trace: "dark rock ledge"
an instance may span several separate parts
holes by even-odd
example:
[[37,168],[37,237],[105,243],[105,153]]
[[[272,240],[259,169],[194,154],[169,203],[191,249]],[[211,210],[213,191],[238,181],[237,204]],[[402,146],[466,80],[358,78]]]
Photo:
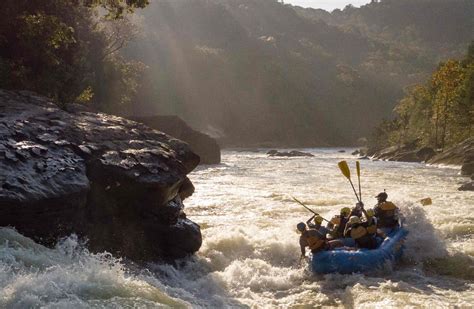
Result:
[[220,148],[216,140],[205,134],[195,130],[186,124],[187,123],[177,116],[166,116],[156,115],[154,116],[132,117],[132,120],[143,123],[151,128],[156,129],[188,143],[193,151],[201,158],[201,164],[219,164],[221,161],[221,153]]
[[12,92],[0,90],[0,226],[13,226],[21,233],[43,244],[52,245],[61,237],[75,233],[87,239],[89,248],[93,251],[108,251],[136,261],[169,260],[183,257],[199,250],[202,240],[199,226],[185,217],[182,200],[195,190],[186,175],[199,164],[199,158],[186,143],[141,124],[110,115],[80,111],[65,112],[45,98],[28,92]]

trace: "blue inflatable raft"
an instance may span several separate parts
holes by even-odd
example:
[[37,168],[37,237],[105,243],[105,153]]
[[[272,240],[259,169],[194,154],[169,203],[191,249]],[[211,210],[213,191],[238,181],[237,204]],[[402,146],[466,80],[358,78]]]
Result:
[[404,246],[404,241],[408,233],[407,229],[399,228],[389,234],[377,249],[370,250],[366,249],[359,249],[356,251],[350,251],[342,249],[336,249],[328,251],[323,251],[313,255],[311,261],[312,271],[320,274],[335,273],[348,274],[360,272],[361,273],[372,271],[383,266],[387,262],[392,263],[398,260],[402,254]]

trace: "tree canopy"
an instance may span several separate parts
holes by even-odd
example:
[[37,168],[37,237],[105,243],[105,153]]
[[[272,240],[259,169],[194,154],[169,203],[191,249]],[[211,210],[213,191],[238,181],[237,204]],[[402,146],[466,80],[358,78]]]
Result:
[[[112,98],[118,99],[113,105],[128,100],[133,90],[133,83],[140,66],[135,63],[126,61],[116,53],[117,47],[122,46],[128,37],[117,32],[117,19],[122,24],[126,23],[126,14],[147,5],[147,0],[4,0],[2,4],[0,23],[0,87],[10,89],[25,89],[34,91],[52,98],[60,103],[79,101],[92,101],[101,106],[106,106]],[[121,93],[111,97],[104,93],[110,94],[117,90]]]

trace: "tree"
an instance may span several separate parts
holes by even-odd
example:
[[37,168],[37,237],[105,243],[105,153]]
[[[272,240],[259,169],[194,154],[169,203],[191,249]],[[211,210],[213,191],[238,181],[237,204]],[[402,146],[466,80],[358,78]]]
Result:
[[[10,89],[28,89],[47,96],[63,104],[68,102],[94,100],[94,94],[107,87],[104,79],[102,85],[98,82],[106,67],[117,66],[116,72],[126,73],[131,71],[122,69],[127,62],[115,54],[119,48],[123,46],[128,37],[120,32],[119,36],[110,25],[126,24],[126,14],[147,4],[147,0],[3,0],[0,20],[0,87]],[[113,76],[118,79],[128,79],[125,75]],[[97,99],[104,100],[106,96],[101,96]],[[126,94],[128,89],[123,89]]]

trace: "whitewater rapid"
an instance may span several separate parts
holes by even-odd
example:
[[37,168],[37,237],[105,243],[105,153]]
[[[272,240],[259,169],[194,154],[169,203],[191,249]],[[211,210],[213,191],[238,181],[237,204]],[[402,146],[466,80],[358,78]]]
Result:
[[[315,157],[293,158],[269,158],[263,149],[248,151],[223,151],[221,165],[201,166],[189,176],[197,190],[185,203],[187,216],[201,225],[204,240],[202,248],[196,256],[178,262],[175,266],[151,263],[145,267],[140,267],[106,253],[92,254],[74,235],[59,242],[55,248],[46,248],[10,229],[0,228],[0,308],[82,308],[231,307],[313,307],[322,306],[345,307],[444,307],[448,306],[471,307],[474,301],[474,193],[456,191],[464,178],[459,176],[459,168],[437,167],[414,163],[362,161],[362,197],[367,207],[375,203],[374,195],[386,189],[390,200],[399,205],[406,219],[406,226],[410,231],[402,263],[394,268],[389,266],[370,275],[332,275],[315,276],[304,266],[298,264],[299,250],[295,223],[309,219],[310,213],[292,201],[292,195],[303,201],[326,217],[336,214],[341,207],[354,205],[355,201],[350,185],[337,169],[337,161],[344,159],[354,168],[354,160],[349,151],[340,154],[336,149],[308,149]],[[418,200],[431,196],[434,205],[422,206]]]

